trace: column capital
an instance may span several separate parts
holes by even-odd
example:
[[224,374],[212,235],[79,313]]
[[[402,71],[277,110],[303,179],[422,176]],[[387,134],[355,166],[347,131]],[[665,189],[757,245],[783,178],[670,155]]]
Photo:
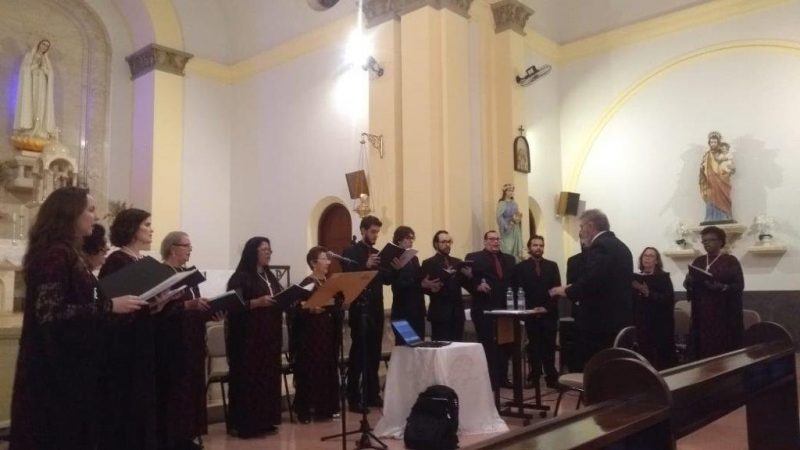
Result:
[[132,80],[148,73],[154,70],[157,70],[182,76],[185,75],[185,67],[187,63],[194,55],[153,43],[146,46],[130,55],[125,58],[129,65]]
[[523,36],[525,35],[524,29],[527,21],[533,15],[534,10],[525,5],[519,0],[502,0],[495,3],[491,4],[495,25],[495,32],[499,33],[509,29]]
[[398,19],[403,15],[423,7],[428,6],[438,10],[443,9],[447,9],[466,18],[470,18],[468,12],[470,7],[474,0],[363,0],[362,9],[365,16],[367,28],[374,26],[386,21]]

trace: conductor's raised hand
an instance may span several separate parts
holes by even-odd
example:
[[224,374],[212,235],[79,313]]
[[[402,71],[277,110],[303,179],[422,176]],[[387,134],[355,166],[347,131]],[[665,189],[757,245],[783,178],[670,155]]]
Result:
[[131,295],[126,295],[124,296],[116,297],[111,300],[112,304],[112,312],[116,314],[127,314],[139,311],[143,307],[149,304],[145,301],[139,299],[139,297]]

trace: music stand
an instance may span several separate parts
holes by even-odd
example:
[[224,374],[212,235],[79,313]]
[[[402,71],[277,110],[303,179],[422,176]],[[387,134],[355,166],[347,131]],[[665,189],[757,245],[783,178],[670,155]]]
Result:
[[[341,294],[341,301],[335,301],[334,315],[335,325],[339,346],[340,405],[341,411],[341,433],[322,437],[321,441],[330,440],[341,436],[342,450],[346,450],[346,437],[351,434],[362,433],[361,437],[358,441],[357,449],[372,448],[379,448],[370,446],[370,438],[375,440],[386,449],[386,446],[370,431],[372,430],[366,417],[366,408],[363,404],[364,400],[363,385],[362,389],[362,418],[360,426],[357,430],[347,431],[346,420],[347,411],[346,404],[346,367],[344,363],[344,347],[343,343],[344,327],[344,309],[349,307],[352,302],[357,299],[376,275],[378,271],[362,271],[358,272],[347,272],[334,274],[321,286],[316,290],[304,305],[304,308],[309,308],[325,306],[329,304],[331,298]],[[365,329],[366,317],[365,318],[366,308],[362,308],[361,320],[363,330]],[[363,350],[366,354],[366,334],[362,333]],[[364,361],[367,355],[363,355]]]

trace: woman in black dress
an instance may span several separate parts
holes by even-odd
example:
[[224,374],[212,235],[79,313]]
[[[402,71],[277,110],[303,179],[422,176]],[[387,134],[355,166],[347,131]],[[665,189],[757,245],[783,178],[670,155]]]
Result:
[[94,201],[85,189],[69,187],[56,190],[42,204],[29,233],[29,246],[23,262],[26,287],[23,323],[12,398],[10,448],[16,450],[80,450],[97,448],[101,399],[99,381],[103,364],[101,323],[113,313],[127,315],[147,304],[131,295],[110,300],[99,294],[97,283],[81,251],[82,239],[92,233],[92,226],[96,219]]
[[[108,326],[107,341],[108,372],[104,378],[106,402],[103,412],[104,423],[99,448],[105,450],[153,450],[157,448],[156,431],[155,332],[155,320],[153,316],[161,311],[168,299],[160,298],[134,315],[112,320]],[[120,249],[109,255],[99,274],[100,279],[110,275],[143,257],[142,252],[150,248],[153,233],[149,212],[132,208],[121,211],[115,218],[110,228],[111,243]]]
[[[295,382],[296,392],[294,404],[300,423],[309,423],[312,416],[318,420],[330,420],[339,409],[338,400],[339,387],[337,369],[338,345],[336,323],[334,319],[333,298],[330,306],[309,309],[299,305],[294,308],[292,325],[293,344],[292,348],[295,364]],[[318,246],[309,250],[306,259],[312,273],[301,282],[300,286],[312,285],[314,290],[323,285],[331,262],[324,247]]]
[[226,345],[229,367],[230,405],[228,432],[241,438],[248,438],[276,432],[281,420],[281,360],[282,338],[282,312],[273,299],[281,290],[281,286],[269,267],[272,252],[270,240],[265,237],[253,237],[245,244],[239,264],[228,282],[228,290],[240,289],[243,297],[249,305],[249,310],[229,314],[226,321]]
[[[206,370],[206,321],[211,320],[222,320],[225,315],[210,316],[208,312],[209,306],[207,300],[201,297],[199,286],[193,285],[184,290],[176,300],[168,304],[158,318],[156,324],[157,427],[158,445],[159,450],[195,450],[203,447],[193,440],[207,433]],[[186,267],[191,256],[192,244],[189,235],[181,230],[167,233],[161,244],[160,251],[164,263],[177,273],[191,269]]]
[[689,271],[683,284],[687,291],[687,298],[691,303],[692,324],[690,334],[690,350],[696,359],[706,358],[741,348],[743,344],[743,309],[742,296],[744,285],[742,267],[736,257],[725,253],[723,249],[726,243],[725,231],[717,227],[711,226],[701,230],[701,241],[707,253],[694,260],[692,265],[711,273],[710,278]]
[[639,352],[659,371],[673,366],[677,364],[674,335],[674,291],[669,272],[663,271],[663,264],[658,250],[652,247],[645,247],[639,258],[639,264],[640,274],[636,275],[633,282],[634,294],[633,304],[634,310],[634,322],[636,327]]

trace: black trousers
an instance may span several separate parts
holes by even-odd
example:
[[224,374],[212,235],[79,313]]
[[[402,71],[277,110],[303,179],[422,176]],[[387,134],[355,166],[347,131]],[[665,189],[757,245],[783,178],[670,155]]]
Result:
[[465,320],[463,317],[459,318],[454,317],[450,320],[442,321],[431,321],[431,336],[432,340],[448,341],[452,341],[456,342],[463,341],[464,327]]
[[529,363],[531,367],[531,376],[537,380],[544,374],[546,378],[554,381],[557,380],[558,372],[555,366],[555,361],[556,339],[558,324],[556,317],[543,317],[534,319],[527,320],[525,324],[529,342],[528,347]]
[[578,335],[579,343],[579,348],[581,371],[589,360],[594,355],[604,349],[612,347],[618,331],[608,332],[604,332],[588,331],[579,329]]
[[[347,393],[349,401],[353,404],[358,404],[364,391],[366,394],[365,403],[371,403],[378,399],[380,389],[378,373],[380,363],[384,321],[384,311],[376,308],[367,310],[366,329],[362,323],[362,306],[353,304],[349,311],[349,323],[351,331],[351,345],[349,353],[349,360],[347,370]],[[363,341],[364,336],[366,340],[366,351],[364,351]],[[362,382],[366,390],[362,391]]]

